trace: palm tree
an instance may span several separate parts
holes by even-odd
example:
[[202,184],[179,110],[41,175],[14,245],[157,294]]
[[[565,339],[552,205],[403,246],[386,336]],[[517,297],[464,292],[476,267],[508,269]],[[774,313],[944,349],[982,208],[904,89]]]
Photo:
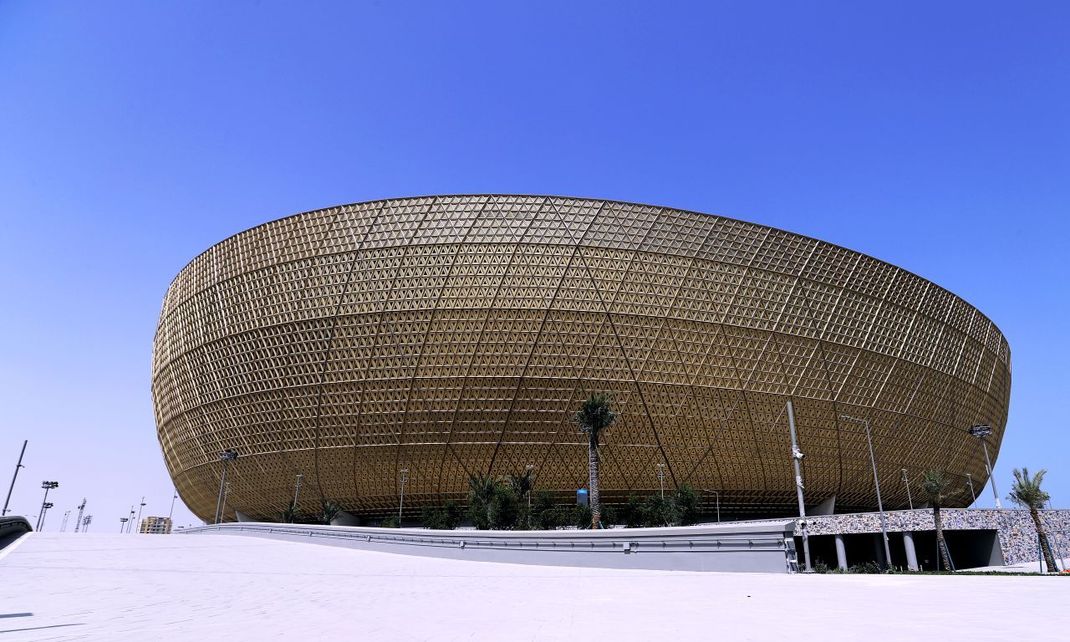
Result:
[[945,569],[951,570],[951,565],[943,532],[940,510],[949,482],[942,471],[934,470],[927,470],[923,474],[921,487],[933,508],[937,543],[940,555]]
[[524,525],[526,529],[531,529],[531,494],[533,487],[533,467],[529,466],[521,474],[509,474],[509,482],[518,500],[522,501],[527,500],[526,510],[524,510]]
[[297,509],[295,504],[292,500],[287,504],[287,508],[283,511],[282,518],[285,523],[293,523],[297,517]]
[[330,525],[332,521],[342,509],[339,506],[328,500],[322,500],[322,512],[320,516],[322,522],[327,525]]
[[611,401],[607,394],[597,393],[591,395],[583,404],[574,417],[575,422],[579,425],[581,431],[588,436],[589,454],[589,498],[591,509],[591,528],[599,528],[601,516],[599,486],[599,457],[598,450],[601,433],[615,421],[616,415],[611,408]]
[[1059,572],[1039,511],[1050,498],[1049,494],[1041,489],[1041,484],[1046,473],[1044,468],[1031,477],[1027,468],[1023,467],[1022,469],[1013,469],[1013,475],[1015,480],[1008,498],[1016,504],[1029,509],[1038,537],[1043,555],[1049,572]]

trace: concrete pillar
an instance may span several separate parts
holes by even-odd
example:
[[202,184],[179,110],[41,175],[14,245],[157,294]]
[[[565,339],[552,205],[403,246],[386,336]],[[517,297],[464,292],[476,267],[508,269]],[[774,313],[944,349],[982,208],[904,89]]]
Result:
[[919,569],[912,533],[905,530],[902,534],[904,547],[908,570],[913,571],[918,571]]
[[839,570],[847,570],[847,560],[845,548],[844,538],[842,534],[834,534],[837,563]]

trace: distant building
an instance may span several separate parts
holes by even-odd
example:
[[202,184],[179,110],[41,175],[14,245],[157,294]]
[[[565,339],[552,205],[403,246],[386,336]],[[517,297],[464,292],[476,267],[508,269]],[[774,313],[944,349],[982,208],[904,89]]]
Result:
[[170,534],[172,530],[172,520],[168,517],[164,517],[148,516],[143,519],[139,528],[139,533],[146,534]]

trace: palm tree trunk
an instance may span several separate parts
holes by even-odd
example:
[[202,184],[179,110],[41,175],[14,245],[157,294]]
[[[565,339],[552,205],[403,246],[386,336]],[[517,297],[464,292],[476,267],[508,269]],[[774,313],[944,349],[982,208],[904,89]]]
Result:
[[934,504],[933,508],[934,512],[934,519],[939,555],[944,565],[944,569],[950,571],[952,568],[948,554],[942,526],[942,519],[940,511],[940,506]]
[[589,500],[591,508],[591,524],[592,529],[597,529],[600,522],[600,504],[599,481],[599,462],[598,447],[596,438],[592,436],[589,440]]
[[1030,507],[1030,513],[1035,525],[1043,556],[1049,572],[1058,572],[1058,568],[1042,521],[1038,510],[1034,507]]

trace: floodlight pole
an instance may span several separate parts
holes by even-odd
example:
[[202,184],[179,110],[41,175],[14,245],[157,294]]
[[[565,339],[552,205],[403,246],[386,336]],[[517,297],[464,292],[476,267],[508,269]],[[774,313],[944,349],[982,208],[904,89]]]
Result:
[[84,509],[86,505],[86,498],[83,498],[82,502],[78,507],[78,513],[74,531],[75,533],[79,533],[79,528],[82,524],[83,516]]
[[400,470],[400,495],[398,519],[398,526],[400,529],[402,519],[404,496],[405,487],[408,477],[408,469],[406,468]]
[[140,532],[141,520],[143,508],[146,504],[144,495],[141,499],[140,506],[138,511],[137,524]]
[[169,513],[168,518],[171,519],[173,515],[174,504],[178,497],[177,489],[175,489],[174,492],[171,507]]
[[974,503],[976,503],[977,499],[974,486],[972,482],[972,474],[967,473],[967,482],[970,489],[972,498]]
[[862,424],[865,428],[868,446],[874,478],[879,511],[882,535],[885,553],[886,554],[885,569],[891,566],[891,560],[889,541],[887,531],[886,517],[883,508],[877,470],[871,436],[870,425],[868,419],[862,418],[856,418],[845,415],[840,415],[843,419]]
[[60,484],[55,481],[42,481],[42,488],[45,490],[41,510],[39,514],[35,530],[39,531],[43,528],[45,513],[48,509],[44,506],[47,504],[47,497],[49,490],[57,488]]
[[2,512],[0,512],[0,516],[6,515],[12,492],[20,469],[24,467],[22,463],[28,440],[24,440],[24,443],[22,447],[18,461],[9,489]]
[[223,451],[218,455],[223,465],[222,472],[217,500],[217,505],[214,524],[220,524],[222,517],[222,512],[225,511],[224,498],[224,491],[228,462],[238,459],[238,453],[235,449],[231,448]]
[[992,431],[991,425],[983,424],[976,424],[968,429],[969,434],[979,439],[982,445],[986,463],[987,470],[992,488],[996,509],[1002,510],[1002,507],[998,492],[991,462],[987,448],[986,437],[990,435]]
[[705,492],[714,494],[716,503],[716,519],[718,523],[721,521],[720,516],[720,510],[719,491],[713,490],[705,489]]
[[529,463],[526,467],[526,471],[528,471],[528,481],[527,498],[528,518],[527,516],[529,530],[530,529],[531,511],[531,496],[532,492],[530,476],[535,467],[535,466]]
[[803,493],[804,489],[800,463],[804,455],[798,447],[793,404],[790,399],[786,402],[786,406],[791,442],[791,451],[795,477],[801,529],[804,553],[804,572],[812,572],[808,535],[808,530]]
[[300,473],[296,475],[295,486],[295,493],[293,503],[293,511],[295,515],[298,504],[299,493],[301,485],[303,478],[303,474]]
[[909,510],[913,510],[912,499],[910,490],[910,486],[908,478],[907,469],[903,467],[902,471],[902,475],[907,494]]
[[660,490],[661,499],[664,499],[664,474],[665,463],[657,463],[657,476],[659,480]]

